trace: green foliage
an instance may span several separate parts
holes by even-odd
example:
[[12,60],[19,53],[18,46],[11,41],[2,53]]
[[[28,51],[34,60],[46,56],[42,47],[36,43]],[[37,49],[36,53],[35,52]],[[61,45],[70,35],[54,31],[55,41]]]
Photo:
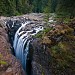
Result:
[[0,15],[8,16],[17,15],[24,14],[30,12],[32,7],[33,6],[29,5],[28,0],[0,0]]
[[0,54],[0,59],[2,56],[2,54]]
[[46,22],[46,25],[48,25],[49,17],[49,13],[46,13],[44,17],[44,21]]
[[49,28],[45,28],[43,32],[45,32],[45,34],[52,30],[54,28],[47,27]]
[[0,15],[7,15],[7,16],[23,14],[33,12],[37,12],[37,13],[41,12],[48,13],[52,13],[56,12],[60,17],[64,17],[73,18],[75,15],[75,8],[74,10],[75,4],[75,0],[0,0]]
[[48,0],[32,0],[33,10],[33,12],[39,12],[37,13],[42,12],[43,12],[45,7],[47,6]]
[[41,30],[39,33],[34,36],[36,38],[42,38],[43,32]]
[[41,38],[45,35],[51,30],[53,29],[51,28],[46,28],[42,31],[41,31],[34,36],[36,38]]
[[45,75],[43,71],[42,74],[43,75]]
[[[38,12],[36,13],[43,12],[47,12],[45,13],[49,12],[48,13],[53,11],[54,13],[55,9],[57,0],[0,0],[0,15],[8,15],[6,16],[16,15],[18,13],[23,14],[31,12]],[[16,12],[17,12],[17,13],[16,14]]]
[[[53,58],[55,58],[55,60],[56,60],[57,64],[56,66],[61,71],[69,67],[73,66],[71,65],[72,63],[74,63],[74,56],[72,52],[72,50],[70,50],[70,45],[69,44],[71,44],[69,42],[59,42],[58,44],[55,45],[55,46],[53,46],[50,49],[51,50],[51,54]],[[71,63],[71,64],[70,64]]]
[[15,16],[20,15],[22,14],[17,11],[15,11]]
[[71,17],[69,18],[73,18],[75,15],[74,11],[75,12],[74,6],[75,8],[75,1],[73,0],[58,0],[58,3],[56,11],[58,15],[60,14],[66,16],[64,17],[69,16]]
[[56,46],[51,47],[52,53],[53,55],[58,54],[60,53],[60,49],[58,45],[54,45]]
[[72,19],[68,18],[64,18],[64,23],[68,23],[71,22]]

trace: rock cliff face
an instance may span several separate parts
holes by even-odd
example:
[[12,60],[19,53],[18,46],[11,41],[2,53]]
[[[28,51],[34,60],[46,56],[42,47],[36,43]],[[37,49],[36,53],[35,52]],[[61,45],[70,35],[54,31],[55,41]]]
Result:
[[50,30],[47,34],[46,33],[44,37],[41,38],[43,39],[35,39],[33,43],[32,42],[33,47],[33,51],[34,49],[33,54],[32,67],[32,71],[33,75],[75,75],[75,63],[74,65],[75,61],[75,30],[74,26],[75,28],[75,23],[70,23],[72,24],[64,25],[66,24],[60,25],[55,26],[51,31]]
[[11,49],[11,44],[10,46],[9,41],[7,33],[7,28],[4,26],[5,25],[0,22],[0,75],[25,75],[25,74],[19,61],[12,55],[11,51],[10,47]]
[[[40,38],[33,37],[33,41],[30,44],[29,56],[30,60],[26,61],[28,62],[27,68],[27,72],[31,72],[27,74],[32,75],[75,75],[75,21],[73,21],[73,22],[67,25],[65,24],[61,25],[57,25],[50,30],[45,32],[47,32],[47,33],[40,35],[40,32],[39,35]],[[4,24],[0,24],[0,75],[25,75],[22,68],[20,63],[19,62],[11,53],[9,41],[7,33],[8,29],[4,26],[2,25]],[[10,31],[12,29],[8,30],[11,32],[12,36],[14,35],[12,32],[15,32],[14,27],[12,31]],[[32,19],[37,23],[37,20],[35,19],[36,20]],[[26,30],[28,28],[27,26]]]

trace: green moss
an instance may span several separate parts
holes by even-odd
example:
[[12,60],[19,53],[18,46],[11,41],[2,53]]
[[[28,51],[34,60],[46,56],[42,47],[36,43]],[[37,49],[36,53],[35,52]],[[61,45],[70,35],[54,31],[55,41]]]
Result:
[[56,46],[51,47],[51,49],[53,53],[58,53],[56,54],[60,53],[60,49],[58,45],[54,45]]
[[2,54],[0,54],[0,59],[2,56]]
[[65,51],[67,47],[64,43],[60,42],[58,44],[59,48],[64,50]]
[[52,28],[46,28],[42,31],[41,31],[34,36],[36,38],[41,38],[47,34],[51,29],[52,31]]
[[64,69],[69,66],[66,60],[59,59],[58,62],[59,67],[58,65],[58,67],[62,69]]
[[34,37],[39,38],[41,38],[47,34],[45,33],[47,33],[51,30],[53,29],[51,28],[47,28],[45,29],[42,31],[41,31],[34,36]]
[[44,29],[43,33],[44,32],[47,33],[53,29],[54,28],[49,28],[51,27]]
[[[70,48],[71,48],[69,44],[71,43],[60,42],[56,45],[51,47],[51,54],[54,59],[55,60],[57,64],[56,65],[56,69],[60,70],[58,71],[63,71],[69,68],[70,67],[72,71],[74,68],[72,65],[75,63],[75,57],[73,53],[72,52],[71,50],[70,52]],[[55,63],[54,61],[53,63]]]
[[42,71],[42,75],[46,75],[43,73]]
[[40,32],[33,37],[37,38],[42,38],[43,34],[42,30],[41,32]]
[[0,60],[0,64],[3,65],[7,65],[7,62],[6,62],[2,60]]
[[72,20],[69,18],[65,18],[64,21],[64,23],[68,23]]

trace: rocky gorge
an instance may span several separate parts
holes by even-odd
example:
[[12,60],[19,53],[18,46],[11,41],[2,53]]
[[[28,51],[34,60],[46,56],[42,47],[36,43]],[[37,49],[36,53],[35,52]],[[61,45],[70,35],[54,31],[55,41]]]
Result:
[[19,61],[15,58],[16,57],[12,55],[11,50],[11,45],[10,45],[8,36],[7,32],[8,30],[6,26],[5,27],[2,21],[0,21],[0,75],[25,75],[25,74],[24,70],[23,70],[21,65]]
[[[53,24],[53,26],[51,26],[52,24],[49,25],[49,27],[47,27],[47,31],[45,27],[46,23],[43,20],[43,16],[45,15],[37,14],[27,14],[29,15],[25,15],[17,17],[8,17],[6,20],[5,18],[3,24],[2,22],[0,28],[1,34],[0,49],[0,69],[0,75],[25,75],[24,71],[24,69],[27,74],[28,75],[74,75],[75,73],[75,64],[74,66],[75,60],[75,27],[75,21],[73,21],[68,24],[63,24],[57,25],[59,24]],[[15,42],[15,45],[13,45],[16,35],[17,35],[16,41],[18,38],[18,42]],[[17,46],[17,48],[14,47]]]

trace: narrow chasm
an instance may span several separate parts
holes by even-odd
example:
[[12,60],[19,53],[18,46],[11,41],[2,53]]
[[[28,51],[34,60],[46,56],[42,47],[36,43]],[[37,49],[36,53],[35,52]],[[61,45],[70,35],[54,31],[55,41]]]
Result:
[[32,64],[33,51],[31,43],[33,40],[33,36],[37,34],[38,32],[43,30],[43,27],[39,25],[37,26],[35,25],[34,27],[34,24],[31,20],[23,18],[25,19],[21,20],[20,19],[18,20],[13,20],[15,19],[11,20],[11,19],[6,22],[6,27],[7,25],[8,31],[9,41],[12,47],[11,46],[12,53],[20,62],[21,63],[24,70],[26,71],[27,75],[32,75],[31,71],[32,67],[31,62]]
[[[15,52],[15,50],[13,46],[14,44],[15,35],[20,26],[21,27],[22,24],[21,21],[17,20],[16,21],[11,20],[7,21],[6,25],[8,29],[8,36],[9,36],[9,41],[12,47],[11,48],[12,53],[13,55],[16,56],[16,58],[20,60],[19,57],[17,57]],[[22,61],[20,61],[23,67],[23,69],[27,72],[27,75],[31,75],[31,59],[30,59],[30,52],[27,57],[28,59],[26,60],[26,68],[25,68],[25,63],[23,64]],[[25,45],[25,48],[24,49],[26,48],[26,45],[24,44]],[[26,59],[25,57],[24,59]],[[23,62],[25,62],[25,60]],[[23,58],[24,56],[22,57]],[[16,44],[18,44],[16,43]],[[17,39],[17,38],[16,39]],[[27,41],[26,42],[27,42]],[[26,43],[27,44],[27,43]],[[27,68],[27,69],[26,69]]]

